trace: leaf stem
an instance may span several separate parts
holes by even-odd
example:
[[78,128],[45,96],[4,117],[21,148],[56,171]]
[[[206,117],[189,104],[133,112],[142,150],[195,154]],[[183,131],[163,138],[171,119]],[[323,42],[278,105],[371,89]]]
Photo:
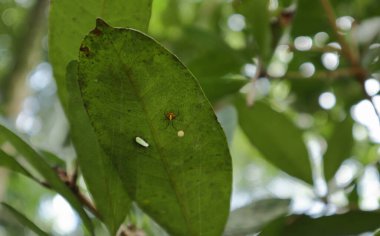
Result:
[[360,68],[355,75],[356,75],[356,79],[360,82],[364,94],[366,99],[370,101],[372,105],[380,123],[380,112],[377,108],[373,100],[373,97],[369,95],[365,89],[365,83],[368,73],[361,65],[359,61],[359,57],[354,53],[350,46],[341,33],[339,33],[339,30],[336,24],[336,16],[334,12],[333,8],[329,0],[320,0],[322,6],[325,12],[328,19],[329,23],[332,28],[337,39],[342,48],[342,53],[344,57],[348,60],[353,68]]

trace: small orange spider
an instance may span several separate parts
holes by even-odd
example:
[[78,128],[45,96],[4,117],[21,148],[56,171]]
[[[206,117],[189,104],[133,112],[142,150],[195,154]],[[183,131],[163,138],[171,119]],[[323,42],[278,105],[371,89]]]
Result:
[[166,128],[171,124],[174,129],[177,129],[174,126],[174,122],[173,124],[174,120],[178,117],[177,116],[179,116],[179,112],[178,111],[178,115],[177,115],[173,112],[168,112],[164,114],[165,118],[168,122],[168,123],[166,127]]

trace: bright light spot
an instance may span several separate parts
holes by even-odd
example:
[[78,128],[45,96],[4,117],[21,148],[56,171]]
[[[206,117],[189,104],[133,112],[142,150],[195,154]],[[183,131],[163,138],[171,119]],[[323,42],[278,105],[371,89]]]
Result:
[[315,72],[315,67],[312,63],[308,62],[301,64],[299,68],[299,69],[302,75],[307,78],[312,77]]
[[[356,105],[351,109],[351,114],[354,119],[361,124],[365,126],[368,130],[370,139],[374,142],[380,143],[380,129],[379,120],[371,103],[367,100],[363,100]],[[372,99],[379,110],[380,107],[380,96],[376,96]]]
[[271,11],[275,11],[278,7],[278,1],[276,0],[270,0],[269,5],[269,10]]
[[28,97],[24,100],[22,110],[24,112],[27,114],[31,115],[35,115],[40,109],[40,104],[37,98],[31,96],[29,97]]
[[299,114],[296,121],[298,126],[303,129],[311,128],[314,122],[313,118],[314,117],[306,113],[299,113]]
[[39,64],[35,70],[36,71],[33,71],[29,78],[29,84],[31,88],[37,91],[39,91],[45,89],[52,81],[52,69],[49,63],[44,62],[44,63]]
[[329,38],[329,35],[326,33],[324,32],[321,32],[317,33],[314,37],[315,45],[319,47],[323,47],[327,42]]
[[279,45],[276,50],[276,54],[278,58],[281,62],[286,63],[290,62],[293,57],[293,52],[290,51],[288,46],[286,45]]
[[379,174],[377,170],[374,166],[369,166],[365,168],[365,171],[358,188],[359,192],[362,197],[362,201],[360,203],[360,207],[364,210],[375,210],[380,207],[379,206],[380,191]]
[[336,49],[341,50],[342,49],[340,44],[336,42],[332,42],[327,45],[329,46]]
[[367,139],[368,137],[368,132],[366,128],[362,125],[358,124],[354,124],[353,129],[353,136],[355,140],[359,141],[363,141]]
[[19,113],[16,119],[16,128],[22,132],[32,135],[38,133],[41,129],[42,125],[40,120],[39,118],[29,114],[26,112],[23,111]]
[[52,210],[56,213],[54,222],[53,227],[55,231],[61,234],[68,234],[74,231],[77,227],[79,222],[78,221],[77,217],[70,206],[64,198],[59,195],[57,195],[53,198],[52,203]]
[[270,81],[266,78],[261,78],[257,80],[255,84],[255,89],[256,87],[257,93],[258,93],[262,95],[265,95],[269,93],[270,89]]
[[306,51],[311,49],[313,43],[311,38],[310,37],[302,36],[298,36],[300,37],[296,37],[294,41],[295,48],[300,51]]
[[326,68],[330,70],[334,70],[338,67],[339,63],[339,58],[337,54],[336,53],[332,53],[328,52],[330,53],[324,53],[322,56],[322,62],[325,67]]
[[35,1],[29,0],[15,0],[16,3],[25,8],[31,7],[34,2]]
[[177,133],[177,136],[180,137],[184,137],[185,134],[183,130],[179,130]]
[[322,108],[328,110],[334,107],[336,103],[336,98],[334,94],[330,92],[323,92],[319,97],[319,103]]
[[335,176],[335,181],[337,186],[342,188],[349,184],[355,176],[359,169],[359,165],[356,161],[350,160],[348,160],[344,162],[338,170]]
[[257,67],[256,65],[252,64],[245,64],[243,70],[244,75],[246,75],[246,76],[251,78],[255,76],[256,75]]
[[367,93],[369,96],[373,96],[377,94],[380,90],[380,86],[379,82],[375,79],[371,78],[372,79],[367,79],[365,82],[365,89]]
[[268,68],[268,74],[273,77],[283,77],[281,76],[285,75],[287,68],[284,64],[278,61],[275,61],[271,63]]
[[371,44],[369,47],[370,50],[372,50],[380,48],[380,43],[373,43],[375,44]]
[[353,18],[350,16],[344,16],[337,18],[336,23],[339,28],[344,31],[349,31],[352,27],[352,23],[354,22],[354,18]]
[[1,15],[3,23],[8,26],[12,26],[15,23],[18,16],[17,15],[17,10],[14,8],[9,8],[5,10],[4,9],[2,16]]
[[232,14],[228,19],[227,23],[230,29],[234,31],[238,32],[244,29],[246,25],[244,16],[240,14]]

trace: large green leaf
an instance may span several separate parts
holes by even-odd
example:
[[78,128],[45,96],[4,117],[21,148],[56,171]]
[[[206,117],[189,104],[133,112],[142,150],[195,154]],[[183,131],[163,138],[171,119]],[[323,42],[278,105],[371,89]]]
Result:
[[[99,142],[104,151],[113,161],[131,197],[138,202],[141,208],[149,214],[173,235],[221,235],[228,215],[231,186],[231,161],[224,134],[209,103],[193,76],[177,58],[151,38],[135,30],[110,27],[98,18],[96,28],[83,41],[79,58],[79,83],[84,104]],[[149,146],[139,144],[134,140],[138,137],[146,141]],[[176,117],[171,121],[164,115],[172,111]],[[184,136],[176,135],[179,130],[183,131]]]
[[244,236],[249,234],[253,234],[259,232],[263,226],[282,215],[287,214],[289,207],[290,201],[286,199],[261,199],[263,200],[256,201],[248,205],[241,208],[235,210],[230,214],[229,218],[224,234],[226,236]]
[[71,127],[71,133],[73,141],[78,157],[79,164],[88,187],[94,199],[101,218],[105,223],[109,229],[112,235],[116,235],[116,232],[128,213],[131,202],[125,190],[119,177],[108,156],[106,156],[103,150],[99,145],[97,138],[90,123],[86,112],[84,109],[79,87],[77,83],[77,63],[73,62],[69,64],[67,72],[67,81],[69,96],[68,111],[68,115]]
[[296,215],[276,220],[273,224],[269,224],[260,235],[271,236],[275,236],[279,235],[284,236],[302,236],[306,235],[311,236],[318,236],[357,235],[374,231],[379,227],[380,223],[379,224],[380,213],[377,212],[352,211],[344,214],[328,216],[317,218],[313,218],[303,215]]
[[341,122],[336,125],[334,130],[331,136],[328,141],[328,148],[325,154],[323,159],[324,169],[324,174],[327,181],[331,180],[334,176],[336,172],[339,168],[343,161],[350,157],[351,152],[354,140],[353,139],[352,131],[353,121],[348,115],[347,118]]
[[48,234],[41,229],[35,224],[30,220],[23,214],[11,206],[5,203],[0,203],[1,207],[11,214],[11,215],[15,218],[24,226],[28,228],[38,235],[41,236],[47,236],[50,234]]
[[268,64],[271,56],[271,44],[272,38],[270,21],[269,4],[269,0],[236,0],[237,12],[241,13],[246,18],[247,28],[248,32],[252,34],[254,38],[256,48],[261,58],[265,64]]
[[2,150],[0,148],[0,166],[2,166],[11,170],[18,173],[22,174],[26,176],[31,177],[31,175],[23,166],[19,164],[15,158],[9,155]]
[[92,0],[71,1],[63,0],[55,0],[51,2],[51,7],[49,21],[49,57],[54,69],[54,76],[56,80],[58,88],[58,94],[65,109],[67,106],[67,95],[65,79],[66,66],[72,60],[77,59],[77,52],[84,36],[94,27],[94,23],[97,17],[101,17],[116,26],[125,27],[132,27],[143,31],[147,31],[148,26],[151,13],[151,8],[152,0],[141,0],[137,1],[131,0],[102,0],[104,1]]
[[263,155],[263,157],[282,170],[291,175],[305,181],[307,183],[312,184],[312,173],[307,150],[302,137],[302,133],[285,115],[274,110],[264,102],[256,101],[252,108],[247,107],[243,99],[241,98],[237,98],[235,104],[238,110],[239,118],[239,123],[245,133],[252,143]]
[[82,207],[81,203],[71,191],[48,164],[44,160],[42,156],[36,151],[25,141],[13,132],[2,123],[0,126],[0,136],[11,143],[15,148],[26,160],[30,165],[34,167],[36,171],[40,174],[51,187],[65,198],[78,213],[89,231],[93,233],[93,227],[91,221]]

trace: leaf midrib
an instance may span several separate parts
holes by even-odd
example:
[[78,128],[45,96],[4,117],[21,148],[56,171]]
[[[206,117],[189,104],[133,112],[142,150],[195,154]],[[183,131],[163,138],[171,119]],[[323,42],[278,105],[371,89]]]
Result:
[[[153,127],[149,119],[147,118],[147,123],[149,125],[149,129],[153,138],[153,143],[154,141],[158,153],[167,175],[171,186],[175,194],[182,213],[187,226],[189,231],[193,233],[194,232],[192,229],[190,221],[187,215],[186,207],[183,204],[176,185],[175,181],[170,173],[168,168],[168,164],[164,156],[159,147],[158,137],[157,135],[154,131]],[[135,86],[132,78],[127,74],[126,75],[126,76],[130,83],[132,87],[132,89],[131,89],[141,105],[144,113],[148,118],[148,113],[144,103],[143,98],[140,97]],[[123,62],[123,58],[121,57],[120,53],[116,48],[114,43],[112,39],[108,38],[114,49],[118,58],[119,58],[119,62],[124,66],[122,67],[127,67],[127,65]],[[134,32],[130,29],[127,29],[127,31]]]

